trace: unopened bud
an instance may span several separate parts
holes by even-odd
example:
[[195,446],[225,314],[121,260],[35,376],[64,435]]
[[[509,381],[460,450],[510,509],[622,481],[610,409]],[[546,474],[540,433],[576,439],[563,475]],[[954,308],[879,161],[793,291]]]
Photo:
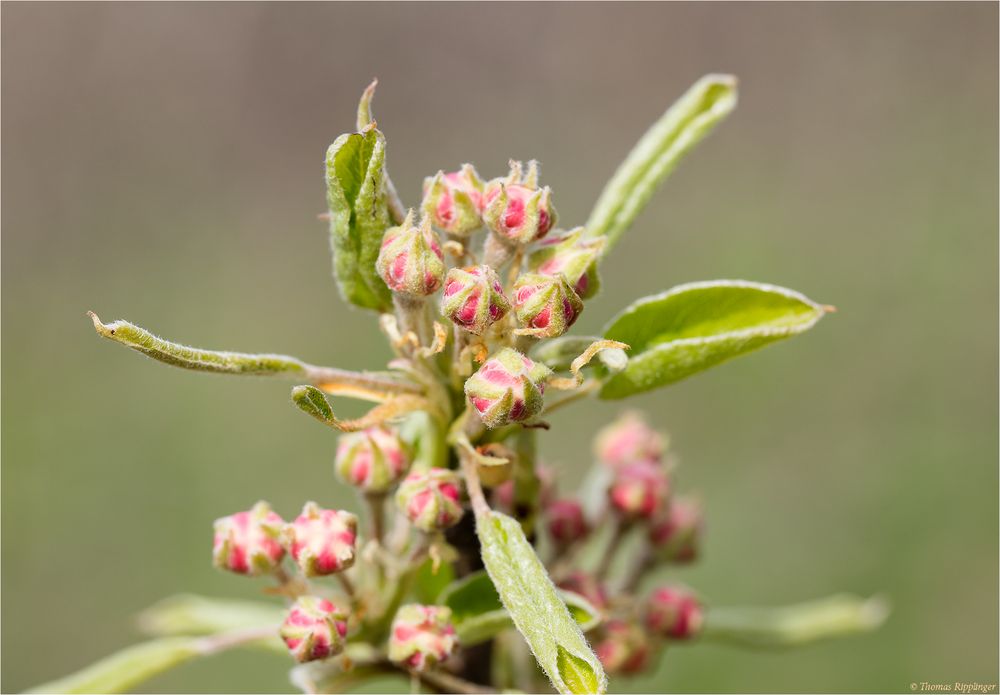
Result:
[[543,240],[538,247],[528,258],[528,267],[532,272],[553,277],[562,274],[580,298],[585,299],[592,297],[599,288],[599,279],[597,263],[604,245],[604,238],[584,239],[584,228],[580,227],[561,235]]
[[476,335],[481,335],[492,325],[504,317],[511,308],[510,302],[504,294],[499,278],[494,270],[486,265],[463,268],[452,268],[446,276],[440,313],[462,328]]
[[410,455],[395,429],[382,425],[343,435],[339,439],[334,469],[342,480],[367,492],[377,493],[385,491],[404,475],[410,464]]
[[408,604],[400,608],[392,622],[389,643],[388,656],[391,661],[413,671],[422,671],[447,659],[457,646],[457,638],[451,620],[451,610],[444,606]]
[[461,487],[461,479],[456,472],[441,468],[432,468],[426,471],[411,473],[401,484],[396,495],[397,506],[415,527],[423,531],[428,532],[442,531],[458,523],[464,512],[460,497]]
[[347,631],[346,614],[329,600],[312,596],[301,596],[292,606],[280,630],[280,635],[294,658],[302,663],[326,658],[338,654],[343,650]]
[[557,337],[565,333],[574,323],[583,309],[583,302],[562,275],[549,276],[532,273],[518,278],[512,290],[514,309],[519,324],[528,329],[533,329],[537,336],[545,338]]
[[644,669],[648,662],[650,652],[649,641],[645,633],[639,626],[621,619],[614,619],[607,622],[602,629],[602,637],[595,647],[595,652],[608,674],[634,674]]
[[606,586],[593,575],[576,569],[558,582],[559,588],[581,595],[596,608],[603,610],[609,606],[609,594]]
[[260,501],[254,505],[252,509],[221,518],[214,523],[213,561],[216,567],[237,573],[251,576],[270,573],[279,565],[285,553],[279,538],[284,521],[266,502]]
[[579,501],[572,499],[564,499],[551,502],[545,508],[545,513],[549,534],[556,544],[562,546],[568,545],[584,538],[588,535],[590,529]]
[[629,519],[648,519],[653,517],[662,509],[668,498],[670,488],[667,473],[659,464],[643,461],[626,465],[617,470],[609,490],[610,503],[621,515]]
[[520,162],[513,162],[510,174],[504,179],[494,179],[487,184],[483,196],[483,221],[490,230],[512,243],[527,244],[545,236],[555,223],[557,217],[555,209],[551,202],[551,190],[547,187],[539,189],[537,184],[538,172],[537,162],[531,161],[525,176]]
[[679,498],[671,501],[665,514],[651,524],[648,530],[648,537],[657,557],[665,562],[683,563],[690,562],[698,557],[703,525],[703,514],[699,502],[689,498]]
[[648,425],[642,415],[633,411],[623,414],[614,422],[600,430],[595,441],[595,453],[598,459],[606,465],[615,468],[641,461],[659,461],[666,448],[666,439]]
[[376,270],[391,290],[400,294],[419,297],[432,294],[440,288],[445,272],[442,251],[437,237],[431,228],[429,220],[425,218],[419,226],[414,225],[411,209],[401,225],[387,230],[383,238],[380,252],[376,262]]
[[459,172],[439,172],[436,176],[425,179],[423,195],[422,210],[438,228],[456,237],[468,236],[482,225],[481,213],[482,195],[484,185],[472,165],[466,163]]
[[355,559],[357,516],[345,511],[320,508],[315,502],[307,502],[300,516],[283,528],[282,537],[285,546],[306,577],[327,575],[342,571],[353,565]]
[[464,391],[469,401],[487,427],[491,429],[515,422],[523,422],[531,419],[542,410],[545,382],[553,372],[544,364],[536,363],[512,348],[504,348],[486,362],[465,383]]
[[653,632],[669,639],[690,639],[699,633],[703,624],[703,612],[702,607],[696,596],[686,588],[669,586],[659,588],[652,592],[646,602],[645,621],[648,628]]

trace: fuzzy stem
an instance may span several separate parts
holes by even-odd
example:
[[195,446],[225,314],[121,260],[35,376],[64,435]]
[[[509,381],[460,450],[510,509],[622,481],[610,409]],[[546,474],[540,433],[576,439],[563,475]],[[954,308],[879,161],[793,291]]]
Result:
[[414,332],[421,346],[428,346],[431,342],[431,329],[429,317],[426,310],[426,298],[419,296],[408,295],[397,292],[393,294],[393,300],[400,333],[405,337],[408,332]]
[[612,534],[605,548],[599,564],[595,572],[595,577],[598,581],[602,581],[606,576],[609,570],[615,555],[620,546],[623,539],[631,524],[623,521],[616,517],[612,520],[613,526]]
[[384,507],[385,493],[366,493],[364,496],[365,503],[368,514],[369,527],[372,540],[376,541],[381,547],[384,536]]
[[638,587],[642,579],[645,575],[654,565],[654,559],[652,551],[649,545],[644,545],[639,555],[636,559],[625,578],[621,586],[622,592],[629,593],[633,593]]
[[503,265],[510,259],[513,254],[513,249],[511,244],[495,233],[491,231],[487,234],[484,244],[483,259],[483,263],[490,266],[499,272]]

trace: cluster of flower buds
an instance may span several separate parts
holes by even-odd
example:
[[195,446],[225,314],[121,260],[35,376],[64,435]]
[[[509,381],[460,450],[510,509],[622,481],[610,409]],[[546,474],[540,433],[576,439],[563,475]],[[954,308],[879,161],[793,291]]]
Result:
[[508,177],[495,179],[486,184],[482,200],[482,218],[488,228],[509,243],[528,244],[545,236],[553,227],[557,218],[555,209],[551,202],[551,191],[548,187],[538,188],[538,163],[532,159],[525,173],[521,162],[511,162],[511,169]]
[[452,268],[446,276],[441,307],[441,313],[463,329],[477,335],[483,335],[488,328],[503,318],[511,310],[511,304],[505,295],[497,273],[490,266],[482,265],[463,268]]
[[546,380],[552,375],[552,370],[540,363],[536,363],[512,348],[504,348],[489,359],[465,383],[464,390],[467,398],[486,426],[492,429],[512,423],[527,422],[541,411]]
[[432,468],[426,471],[411,473],[401,484],[396,494],[397,507],[416,528],[429,533],[444,530],[458,523],[464,512],[461,500],[461,477],[450,469]]
[[280,635],[294,658],[301,663],[323,659],[340,653],[344,647],[347,630],[346,613],[329,600],[312,596],[303,596],[298,598],[288,613],[280,629]]
[[570,231],[544,239],[539,243],[538,248],[528,256],[528,269],[535,273],[551,277],[563,276],[579,297],[584,300],[592,297],[599,290],[599,279],[597,263],[605,243],[604,237],[586,240],[583,227],[578,227]]
[[213,561],[216,567],[239,574],[254,576],[273,572],[280,564],[286,552],[280,541],[280,534],[285,522],[266,502],[261,501],[255,504],[251,510],[239,512],[216,520],[214,526]]
[[419,672],[444,661],[451,655],[457,645],[457,638],[451,620],[451,610],[444,606],[410,604],[400,607],[392,623],[389,643],[388,656],[391,661],[413,671]]
[[357,529],[357,517],[350,512],[320,508],[315,502],[308,502],[295,520],[284,527],[282,537],[285,546],[305,577],[323,576],[339,572],[352,566],[355,560]]
[[437,236],[431,228],[430,220],[426,218],[418,225],[414,225],[411,209],[402,224],[386,230],[382,240],[381,250],[376,261],[376,270],[389,288],[396,294],[413,297],[424,297],[434,293],[441,287],[445,272],[442,250]]
[[339,440],[335,463],[335,470],[340,479],[349,484],[357,487],[367,493],[384,493],[404,475],[409,467],[411,460],[409,452],[395,429],[380,424],[362,431],[343,435]]
[[482,226],[482,209],[484,184],[471,164],[464,164],[460,171],[446,173],[440,170],[434,177],[425,178],[422,205],[423,212],[438,228],[455,237],[463,238],[467,236]]

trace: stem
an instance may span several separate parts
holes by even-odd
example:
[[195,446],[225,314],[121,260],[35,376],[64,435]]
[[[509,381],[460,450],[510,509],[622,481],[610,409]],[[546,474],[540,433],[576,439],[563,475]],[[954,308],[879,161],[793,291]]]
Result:
[[369,527],[372,539],[376,541],[380,546],[383,544],[384,532],[384,507],[385,493],[366,493],[364,497],[368,514]]
[[431,341],[431,330],[429,318],[426,311],[426,301],[424,297],[408,295],[396,292],[392,294],[400,333],[405,337],[409,331],[415,334],[421,346],[429,345]]
[[441,693],[485,694],[490,693],[497,693],[494,689],[482,686],[444,671],[438,670],[419,673],[418,676],[421,682]]
[[459,455],[473,512],[477,518],[489,515],[491,510],[486,500],[478,475],[475,464],[470,455],[465,451],[459,448]]
[[356,603],[357,594],[354,586],[350,579],[346,576],[344,572],[340,572],[336,576],[352,604]]
[[249,643],[276,637],[278,633],[276,626],[267,626],[222,633],[201,639],[198,643],[199,651],[203,654],[212,654]]
[[613,523],[613,531],[608,543],[605,548],[599,564],[595,572],[595,578],[599,581],[603,581],[609,570],[615,555],[620,546],[625,534],[631,525],[629,522],[624,522],[615,516]]
[[622,584],[621,589],[623,592],[630,593],[634,592],[637,588],[644,575],[654,566],[654,559],[652,551],[649,545],[644,545],[640,554],[626,576]]
[[483,263],[490,266],[499,272],[502,267],[510,258],[513,253],[512,245],[501,238],[491,230],[487,235],[484,244],[484,252]]

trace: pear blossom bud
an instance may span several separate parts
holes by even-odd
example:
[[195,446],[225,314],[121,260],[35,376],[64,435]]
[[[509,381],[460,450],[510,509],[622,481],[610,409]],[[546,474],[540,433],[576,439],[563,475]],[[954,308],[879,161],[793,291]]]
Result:
[[214,523],[213,561],[216,567],[237,573],[251,576],[270,573],[278,567],[285,553],[278,538],[285,521],[265,502],[261,501],[255,504],[252,509],[221,518]]
[[642,415],[634,411],[624,413],[614,422],[600,430],[595,441],[595,453],[598,459],[611,468],[615,468],[640,461],[659,461],[666,448],[666,441],[664,437],[649,426]]
[[558,582],[557,586],[562,589],[573,592],[582,596],[596,608],[603,610],[609,606],[609,594],[606,586],[593,575],[576,569]]
[[429,220],[425,218],[419,226],[413,225],[412,209],[407,215],[402,225],[388,229],[383,237],[381,249],[376,262],[376,270],[392,291],[399,294],[419,297],[433,294],[441,285],[445,271],[442,252],[438,238],[431,228]]
[[566,332],[574,323],[583,309],[583,302],[562,275],[548,276],[531,273],[518,278],[512,290],[514,309],[519,324],[527,328],[535,329],[538,336],[546,338],[558,337]]
[[292,606],[280,630],[280,635],[294,658],[302,663],[326,658],[338,654],[343,650],[347,631],[346,614],[331,601],[313,596],[301,596]]
[[512,348],[504,348],[489,359],[465,382],[464,391],[470,403],[479,414],[484,424],[491,429],[515,422],[523,422],[529,420],[541,411],[546,380],[553,372],[542,363],[536,363]]
[[602,629],[603,636],[595,647],[595,652],[608,674],[634,674],[644,669],[648,662],[650,653],[649,641],[643,630],[639,626],[620,619],[614,619],[607,622]]
[[686,588],[666,586],[656,589],[646,601],[645,620],[647,627],[653,632],[669,639],[690,639],[699,633],[703,624],[703,609],[696,596]]
[[665,470],[658,464],[645,461],[624,465],[617,471],[609,489],[610,502],[617,512],[628,519],[651,519],[662,509],[668,498],[669,492],[669,481]]
[[511,173],[504,179],[495,179],[487,183],[483,195],[483,221],[490,230],[511,243],[527,244],[545,236],[555,223],[557,216],[551,201],[551,190],[547,187],[540,189],[537,184],[538,172],[537,162],[533,160],[529,164],[527,175],[523,175],[521,162],[511,162]]
[[379,425],[358,432],[342,435],[338,444],[335,465],[336,472],[342,480],[367,492],[377,493],[384,492],[403,476],[410,464],[410,455],[395,429],[383,425]]
[[424,184],[422,210],[438,228],[456,237],[468,236],[482,225],[481,212],[483,183],[471,164],[465,164],[460,171],[447,173],[439,172],[436,176],[425,179]]
[[549,534],[558,545],[568,545],[586,537],[590,530],[579,501],[572,499],[565,499],[552,502],[545,507],[545,512]]
[[548,276],[563,275],[580,298],[585,299],[592,297],[599,288],[599,278],[597,268],[597,262],[605,242],[604,238],[592,239],[584,239],[584,228],[578,227],[559,236],[547,238],[540,242],[538,249],[528,256],[528,267],[532,272]]
[[658,558],[666,562],[684,563],[691,562],[698,556],[703,524],[703,516],[700,504],[692,499],[680,498],[671,501],[665,514],[652,522],[648,530],[648,538]]
[[327,575],[339,572],[353,565],[355,558],[357,527],[357,516],[345,511],[320,508],[315,502],[307,502],[301,514],[293,522],[286,524],[282,532],[282,541],[306,577]]
[[415,604],[401,606],[393,620],[389,639],[388,656],[391,661],[414,671],[423,671],[447,659],[457,646],[457,638],[451,620],[451,611],[449,607]]
[[445,279],[443,296],[441,304],[441,313],[462,328],[476,335],[481,335],[492,325],[504,317],[511,308],[510,302],[504,294],[499,278],[494,270],[486,265],[463,268],[454,268],[449,271]]
[[414,526],[423,531],[428,532],[440,531],[455,525],[465,513],[460,499],[461,479],[456,472],[441,468],[432,468],[426,471],[411,473],[401,484],[396,495],[397,505]]

